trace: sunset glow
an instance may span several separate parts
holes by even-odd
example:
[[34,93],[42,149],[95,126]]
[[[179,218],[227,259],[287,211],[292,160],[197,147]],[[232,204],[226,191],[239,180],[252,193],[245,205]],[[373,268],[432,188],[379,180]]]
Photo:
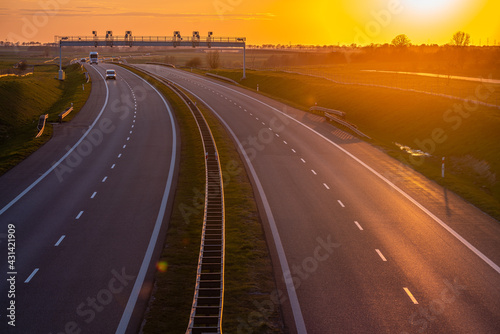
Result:
[[122,35],[127,30],[132,30],[135,35],[171,35],[174,30],[180,30],[185,36],[196,30],[205,33],[212,30],[216,36],[246,36],[249,44],[317,44],[322,45],[388,43],[398,34],[406,34],[414,44],[430,43],[445,44],[449,42],[453,33],[460,30],[468,32],[474,45],[500,43],[500,22],[498,18],[500,3],[495,0],[379,0],[371,1],[363,0],[307,1],[262,1],[195,0],[186,2],[167,2],[155,0],[146,3],[127,0],[90,3],[84,0],[27,0],[21,1],[5,0],[0,8],[0,40],[53,42],[55,35],[89,35],[96,29],[102,36],[106,30],[113,30],[116,35]]

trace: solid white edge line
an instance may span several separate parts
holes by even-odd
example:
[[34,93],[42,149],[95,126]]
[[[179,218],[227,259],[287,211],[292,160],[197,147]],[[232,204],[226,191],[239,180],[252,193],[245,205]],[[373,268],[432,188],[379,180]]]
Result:
[[207,103],[193,92],[181,85],[177,84],[202,102],[214,113],[225,126],[236,142],[246,161],[249,169],[261,198],[269,223],[275,244],[283,275],[286,286],[290,304],[298,333],[307,333],[302,313],[294,285],[289,267],[273,214],[262,186],[253,166],[241,143],[233,131],[221,116]]
[[62,235],[59,240],[58,240],[54,246],[56,247],[59,246],[62,241],[65,237],[65,235]]
[[468,248],[486,263],[498,273],[500,274],[500,267],[491,260],[456,232],[439,218],[405,192],[379,173],[348,151],[328,138],[291,116],[253,97],[231,88],[200,77],[200,79],[206,80],[215,85],[244,96],[261,104],[279,113],[316,134],[334,146],[357,162],[371,172],[388,185],[398,192],[446,230],[464,245]]
[[[106,90],[106,96],[104,104],[99,113],[94,121],[87,130],[82,136],[66,154],[62,157],[50,168],[29,186],[22,192],[10,202],[0,210],[0,216],[24,196],[30,191],[40,182],[64,161],[76,148],[86,137],[93,129],[96,124],[99,120],[103,113],[107,105],[109,96],[109,92],[108,85],[105,84]],[[100,76],[104,81],[105,79],[101,73],[92,67]]]
[[33,272],[30,275],[24,282],[25,283],[29,283],[34,276],[39,270],[39,268],[35,268]]
[[383,255],[379,249],[375,249],[375,250],[382,260],[386,262],[387,260],[384,255]]
[[414,304],[418,304],[418,302],[409,290],[409,289],[405,287],[403,288],[406,293],[410,298]]
[[150,264],[154,250],[159,234],[171,191],[174,173],[176,157],[177,139],[177,135],[175,125],[176,124],[171,110],[164,98],[154,86],[134,73],[129,71],[132,74],[144,81],[159,95],[167,109],[170,118],[172,130],[172,135],[173,139],[172,144],[172,152],[168,177],[160,207],[157,217],[154,229],[139,272],[136,279],[126,306],[124,310],[115,334],[121,334],[126,332],[128,325],[136,304],[138,297],[143,285],[147,270]]

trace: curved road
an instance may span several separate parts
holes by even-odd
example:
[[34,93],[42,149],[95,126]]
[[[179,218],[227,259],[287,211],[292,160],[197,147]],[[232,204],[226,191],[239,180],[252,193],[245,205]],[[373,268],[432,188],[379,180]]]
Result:
[[[19,165],[0,178],[0,238],[2,283],[0,290],[0,333],[137,333],[148,298],[155,266],[150,259],[157,259],[163,242],[167,224],[163,218],[169,214],[171,203],[171,190],[175,189],[178,145],[177,128],[169,106],[159,93],[137,76],[119,67],[101,64],[97,66],[86,65],[94,83],[89,99],[78,115],[71,122],[54,125],[54,136],[49,142]],[[8,263],[7,234],[15,230],[15,262]],[[106,82],[104,76],[105,68],[116,68],[118,80]],[[12,302],[15,306],[15,313],[7,309]]]
[[170,68],[152,65],[139,66],[176,82],[206,103],[220,118],[233,137],[243,155],[260,201],[260,209],[272,255],[279,288],[273,299],[255,307],[255,313],[241,316],[240,328],[242,333],[257,333],[258,313],[265,319],[268,310],[277,307],[278,299],[282,304],[286,324],[290,332],[314,333],[497,333],[500,326],[500,226],[496,221],[441,187],[429,181],[373,147],[325,123],[323,118],[297,110],[253,92],[221,82]]

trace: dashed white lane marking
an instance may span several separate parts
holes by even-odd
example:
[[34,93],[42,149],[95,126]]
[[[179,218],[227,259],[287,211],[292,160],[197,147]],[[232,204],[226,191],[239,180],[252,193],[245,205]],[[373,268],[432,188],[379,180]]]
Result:
[[295,153],[297,152],[293,149],[291,149],[293,153]]
[[78,215],[77,215],[75,219],[77,220],[80,219],[80,218],[84,212],[85,211],[80,211]]
[[409,290],[409,289],[405,287],[403,288],[404,290],[410,298],[414,304],[418,304],[418,302]]
[[123,149],[127,148],[126,147],[126,145],[123,145]]
[[96,196],[97,192],[94,192],[91,196],[90,198],[92,199]]
[[279,134],[278,133],[274,134],[277,136],[275,137],[279,137]]
[[111,169],[115,169],[114,168],[116,165],[117,164],[113,164],[111,167]]
[[62,235],[59,239],[55,244],[54,246],[56,247],[59,246],[62,241],[65,237],[65,235]]
[[120,153],[118,156],[118,158],[121,158],[122,154]]
[[256,120],[259,120],[258,116],[257,118],[256,116]]
[[306,162],[303,158],[299,159],[304,163],[306,163]]
[[340,206],[344,208],[345,206],[342,202],[341,200],[337,200]]
[[36,268],[24,282],[25,283],[29,283],[34,276],[39,270],[39,268]]
[[261,122],[263,126],[264,125],[265,126],[266,125],[265,122]]
[[272,131],[272,128],[269,127],[268,129],[271,131]]
[[128,138],[125,140],[129,141],[130,139],[130,137],[126,137]]
[[102,180],[103,184],[107,179],[108,178],[106,175]]
[[134,133],[132,132],[134,131],[129,131],[130,134]]
[[354,221],[354,222],[360,230],[364,230],[363,229],[360,224],[356,221]]
[[315,175],[317,175],[317,173],[313,170],[310,171]]
[[285,141],[282,142],[286,145],[289,144]]
[[325,183],[323,183],[324,187],[329,190],[331,188]]
[[386,262],[387,260],[384,256],[379,249],[375,249],[375,250],[383,261]]
[[132,125],[131,128],[134,128],[134,125]]
[[239,106],[240,109],[243,109],[241,108],[243,107]]

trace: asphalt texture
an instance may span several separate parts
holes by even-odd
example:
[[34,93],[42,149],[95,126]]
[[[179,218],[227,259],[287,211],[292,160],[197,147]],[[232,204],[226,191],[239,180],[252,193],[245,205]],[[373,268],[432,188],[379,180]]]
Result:
[[288,332],[296,333],[500,333],[500,224],[454,194],[422,176],[369,144],[336,128],[321,117],[298,110],[259,94],[221,81],[166,67],[154,65],[140,65],[140,67],[169,79],[194,94],[218,115],[239,149],[253,183],[273,261],[278,290],[271,300],[255,307],[255,312],[241,316],[241,333],[258,333],[259,317],[265,318],[268,311],[281,305]]
[[[178,167],[178,128],[162,97],[139,77],[118,66],[106,64],[86,65],[93,82],[89,99],[77,116],[69,122],[54,125],[53,138],[35,153],[0,178],[0,241],[2,282],[0,286],[0,333],[138,333],[144,310],[149,299],[155,267],[165,236]],[[114,68],[117,73],[117,80],[104,80],[105,69]],[[16,258],[7,258],[10,250]]]

